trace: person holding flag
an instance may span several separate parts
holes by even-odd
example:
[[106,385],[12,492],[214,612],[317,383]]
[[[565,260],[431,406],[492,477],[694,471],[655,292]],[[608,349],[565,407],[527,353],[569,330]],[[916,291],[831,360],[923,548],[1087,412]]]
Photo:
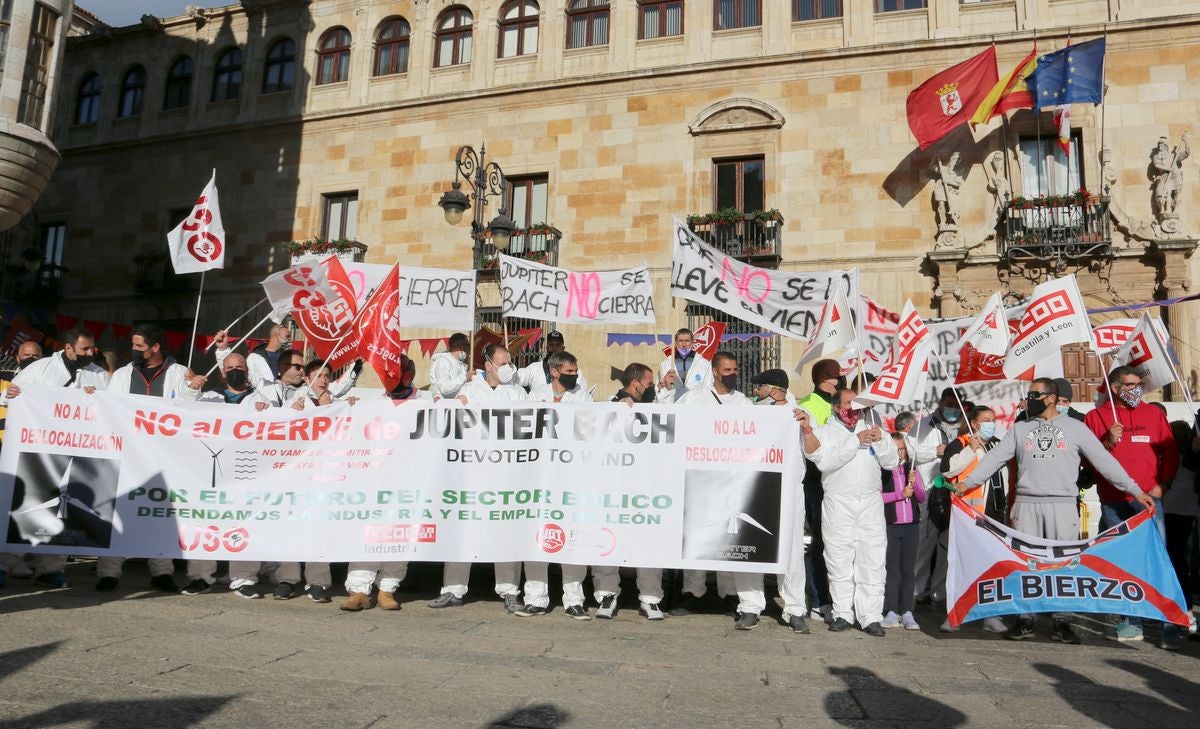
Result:
[[658,402],[679,402],[688,391],[705,389],[712,384],[712,367],[710,362],[696,350],[693,331],[684,327],[675,333],[673,352],[659,365],[659,379],[657,389]]

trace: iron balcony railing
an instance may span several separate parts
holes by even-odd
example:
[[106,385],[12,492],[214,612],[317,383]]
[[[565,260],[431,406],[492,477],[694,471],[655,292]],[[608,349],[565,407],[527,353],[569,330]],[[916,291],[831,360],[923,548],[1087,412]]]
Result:
[[[501,252],[507,255],[551,266],[558,266],[559,245],[562,237],[561,231],[552,226],[536,226],[528,229],[515,231],[510,238],[509,246]],[[494,271],[498,269],[497,250],[487,238],[481,241],[475,253],[475,269],[481,271]]]
[[777,266],[781,259],[783,218],[779,215],[764,219],[754,214],[745,214],[739,218],[729,221],[714,220],[711,216],[699,215],[689,216],[688,225],[692,232],[722,253],[759,266]]
[[1054,259],[1076,259],[1108,254],[1111,249],[1111,227],[1108,198],[1071,197],[1054,199],[1012,200],[1005,209],[998,226],[998,243],[1001,256],[1011,259],[1049,260]]

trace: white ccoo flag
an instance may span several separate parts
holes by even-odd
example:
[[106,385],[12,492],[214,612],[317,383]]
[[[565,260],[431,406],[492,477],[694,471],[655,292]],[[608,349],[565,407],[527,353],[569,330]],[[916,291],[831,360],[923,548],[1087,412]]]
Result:
[[892,351],[888,360],[888,364],[900,361],[904,355],[927,339],[931,334],[910,299],[906,301],[905,305],[901,313],[893,343]]
[[1143,314],[1137,325],[1123,346],[1118,349],[1112,358],[1114,365],[1125,365],[1137,370],[1142,379],[1142,389],[1147,392],[1158,389],[1175,381],[1174,368],[1170,356],[1154,321],[1148,314]]
[[928,336],[916,340],[916,344],[908,349],[896,359],[887,363],[874,381],[854,399],[853,404],[859,408],[882,404],[905,406],[911,404],[916,400],[924,374],[927,368],[933,345],[933,338]]
[[842,286],[834,286],[831,297],[826,300],[814,333],[795,368],[798,374],[802,372],[802,367],[805,363],[828,356],[834,352],[855,346],[855,332],[851,309]]
[[1074,276],[1069,275],[1062,278],[1050,280],[1035,287],[1006,354],[1003,371],[1006,378],[1013,380],[1064,345],[1076,343],[1092,343],[1092,333],[1086,310]]
[[191,273],[223,268],[226,246],[226,237],[219,208],[214,169],[213,175],[196,202],[190,214],[175,228],[168,233],[167,240],[175,274]]

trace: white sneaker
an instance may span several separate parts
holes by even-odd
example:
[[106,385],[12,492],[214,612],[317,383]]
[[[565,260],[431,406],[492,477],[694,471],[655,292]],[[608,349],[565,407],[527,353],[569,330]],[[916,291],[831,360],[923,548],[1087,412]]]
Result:
[[998,617],[990,617],[984,619],[983,624],[986,631],[994,633],[1006,633],[1008,628],[1002,619]]
[[884,617],[881,623],[882,627],[886,629],[899,628],[900,626],[900,617],[893,611],[889,611]]
[[920,627],[911,612],[905,612],[901,617],[901,622],[905,630],[920,630]]
[[940,627],[941,632],[950,633],[957,632],[958,628],[951,625],[947,617]]

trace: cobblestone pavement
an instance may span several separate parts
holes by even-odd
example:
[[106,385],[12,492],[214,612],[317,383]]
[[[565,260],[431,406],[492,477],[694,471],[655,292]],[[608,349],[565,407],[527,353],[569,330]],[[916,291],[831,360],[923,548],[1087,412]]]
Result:
[[[1192,727],[1200,725],[1200,643],[1190,642],[1178,654],[1160,650],[1153,640],[1122,645],[1103,639],[1098,621],[1080,618],[1083,646],[1050,643],[1045,625],[1036,641],[1010,642],[971,626],[951,636],[937,632],[942,618],[927,607],[918,613],[922,632],[891,631],[881,640],[857,631],[833,635],[818,624],[811,635],[794,634],[770,614],[751,632],[737,631],[715,601],[713,613],[647,623],[631,605],[611,621],[565,619],[560,606],[542,618],[508,616],[489,591],[490,568],[475,567],[471,592],[478,600],[458,609],[431,610],[423,603],[436,594],[441,570],[431,565],[415,566],[402,591],[403,610],[349,613],[302,598],[287,601],[240,599],[222,586],[196,597],[150,592],[144,564],[131,561],[118,591],[107,597],[94,593],[92,564],[86,561],[69,566],[73,590],[42,591],[27,580],[12,580],[0,594],[0,729],[15,727],[872,727]],[[627,579],[625,600],[634,592]]]

